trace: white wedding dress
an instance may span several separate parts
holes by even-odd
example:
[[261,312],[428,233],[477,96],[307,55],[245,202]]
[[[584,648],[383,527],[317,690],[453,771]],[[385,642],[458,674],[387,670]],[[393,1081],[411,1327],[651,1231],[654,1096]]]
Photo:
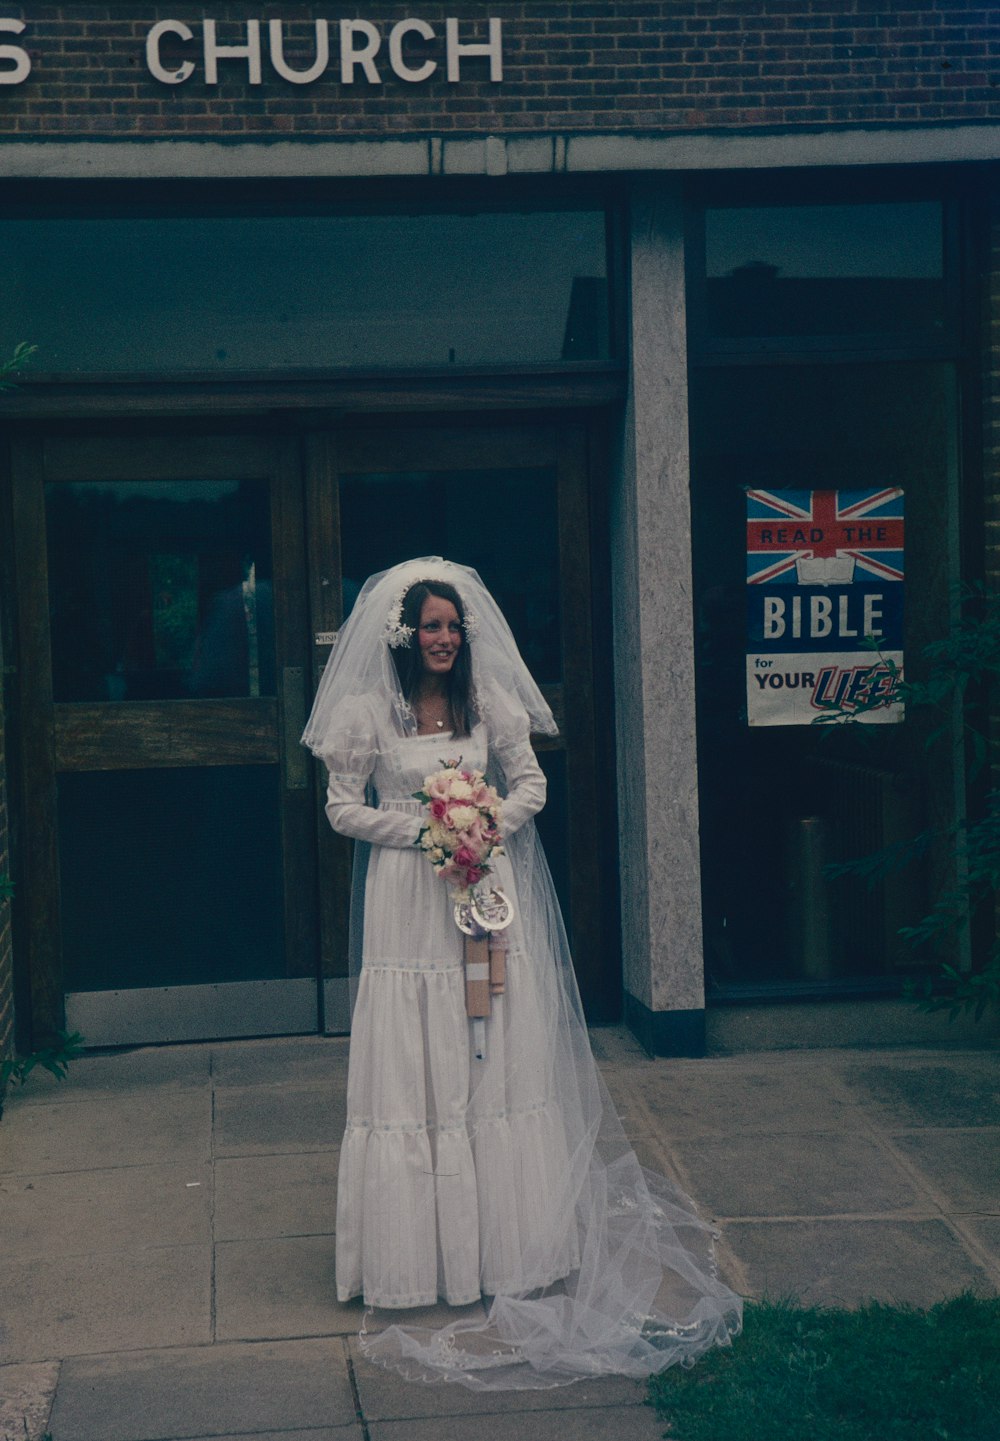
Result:
[[[365,886],[362,965],[353,1015],[346,1126],[340,1158],[336,1230],[337,1295],[342,1302],[361,1294],[368,1305],[393,1309],[432,1305],[440,1298],[457,1307],[479,1300],[481,1294],[513,1294],[562,1279],[579,1264],[579,1239],[567,1180],[570,1168],[560,1106],[551,1091],[550,1053],[541,1018],[551,1012],[542,993],[552,981],[526,942],[512,868],[506,857],[495,858],[493,880],[513,901],[505,993],[493,999],[484,1061],[472,1056],[464,990],[463,938],[453,919],[454,893],[415,844],[425,809],[413,796],[427,776],[451,761],[484,770],[489,760],[485,725],[459,740],[445,734],[400,737],[362,700],[338,729],[345,743],[323,755],[329,772],[327,814],[335,830],[371,844]],[[511,836],[545,804],[545,780],[529,743],[526,717],[493,747],[507,782],[501,826]],[[378,808],[364,803],[369,778],[378,796]],[[549,1257],[545,1275],[538,1270],[539,1253]]]
[[[740,1330],[742,1303],[716,1272],[712,1231],[677,1185],[641,1166],[595,1065],[560,909],[532,818],[544,802],[545,784],[528,736],[558,734],[550,708],[527,669],[501,611],[474,570],[437,557],[420,557],[368,579],[332,648],[302,740],[329,769],[328,814],[334,828],[357,839],[350,942],[353,1012],[347,1123],[341,1152],[336,1229],[337,1296],[400,1311],[393,1323],[360,1336],[365,1357],[414,1380],[456,1382],[476,1390],[538,1389],[608,1373],[643,1378],[728,1343]],[[465,1013],[462,938],[453,920],[453,893],[414,844],[423,823],[422,806],[413,797],[428,775],[460,756],[466,765],[483,768],[504,797],[504,856],[497,859],[495,881],[514,902],[505,990],[486,1023],[486,1059],[476,1060]],[[405,597],[421,579],[447,583],[458,594],[471,667],[471,695],[479,722],[470,737],[420,736],[394,660],[395,648],[409,646],[413,632],[403,621]],[[483,1295],[490,1307],[422,1320],[402,1308],[475,1302]]]

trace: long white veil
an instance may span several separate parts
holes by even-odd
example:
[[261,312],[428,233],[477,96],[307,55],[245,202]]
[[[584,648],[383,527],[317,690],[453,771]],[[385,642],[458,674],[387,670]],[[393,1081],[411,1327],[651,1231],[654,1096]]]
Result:
[[[460,1319],[438,1328],[400,1321],[362,1339],[367,1357],[418,1381],[451,1380],[476,1390],[543,1388],[608,1373],[642,1378],[677,1363],[689,1364],[712,1345],[728,1343],[741,1328],[742,1302],[717,1276],[712,1231],[677,1187],[639,1165],[592,1056],[564,927],[548,868],[531,821],[505,841],[533,988],[518,1012],[511,995],[503,1029],[488,1045],[502,1048],[504,1066],[472,1067],[470,1114],[518,1117],[527,1137],[511,1164],[545,1170],[550,1200],[519,1239],[517,1285],[487,1300],[486,1318]],[[322,756],[344,700],[371,702],[399,736],[416,733],[411,712],[401,694],[388,642],[401,594],[419,579],[447,580],[459,591],[467,617],[476,710],[490,734],[492,775],[502,788],[505,741],[527,717],[533,733],[556,733],[551,713],[521,658],[505,620],[475,571],[429,556],[379,574],[366,583],[330,657],[303,740]],[[359,961],[364,887],[356,884],[352,909],[352,967]],[[364,847],[357,847],[356,867],[365,867]]]

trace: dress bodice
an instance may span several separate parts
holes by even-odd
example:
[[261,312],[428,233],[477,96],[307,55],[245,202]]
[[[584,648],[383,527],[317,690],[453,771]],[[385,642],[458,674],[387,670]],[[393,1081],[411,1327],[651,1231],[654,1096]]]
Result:
[[451,733],[416,736],[398,739],[380,749],[372,776],[372,781],[380,802],[409,799],[422,788],[426,778],[450,762],[460,761],[464,768],[485,770],[487,760],[487,741],[485,727],[480,723],[474,727],[471,735],[455,739]]
[[[461,759],[463,766],[485,770],[489,756],[502,774],[502,832],[509,837],[542,808],[545,798],[545,779],[530,745],[527,716],[522,713],[500,734],[479,721],[469,736],[457,738],[452,735],[400,736],[377,708],[363,699],[342,708],[323,756],[329,775],[326,812],[335,831],[381,846],[412,847],[421,829],[422,804],[413,798],[428,776],[441,769],[444,762]],[[366,801],[366,787],[370,780],[379,801],[375,807]]]

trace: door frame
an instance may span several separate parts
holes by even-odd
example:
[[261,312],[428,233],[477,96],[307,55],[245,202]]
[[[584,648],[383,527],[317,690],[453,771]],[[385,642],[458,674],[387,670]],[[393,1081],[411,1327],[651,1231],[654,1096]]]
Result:
[[[277,734],[283,796],[296,818],[283,820],[286,944],[311,945],[316,961],[318,1016],[315,1024],[290,1028],[269,1014],[266,993],[259,996],[252,1031],[244,1024],[226,1025],[216,987],[184,987],[190,1007],[214,1010],[212,1031],[216,1036],[345,1030],[349,1016],[342,966],[350,889],[350,852],[322,818],[320,779],[297,743],[314,683],[327,653],[313,637],[336,629],[340,619],[340,557],[336,475],[367,446],[432,445],[447,433],[459,453],[465,436],[490,432],[499,453],[527,429],[549,446],[558,468],[560,552],[570,560],[562,582],[563,645],[588,658],[582,674],[548,696],[565,737],[538,746],[568,746],[568,789],[579,812],[593,817],[592,826],[570,827],[570,870],[578,974],[594,1021],[618,1020],[621,1000],[612,706],[597,707],[611,694],[606,408],[594,412],[572,405],[556,411],[505,410],[386,413],[318,411],[180,421],[176,416],[122,417],[20,430],[11,438],[13,629],[20,692],[11,729],[15,809],[18,971],[30,1018],[31,1044],[40,1044],[67,1023],[62,978],[55,778],[62,762],[87,764],[96,715],[76,727],[52,700],[44,498],[47,458],[115,440],[130,458],[133,479],[138,445],[154,464],[165,438],[204,454],[209,437],[256,446],[268,455],[268,474],[273,477],[272,534],[276,571],[283,562],[288,588],[284,657],[278,659],[278,698],[257,702],[257,745]],[[217,703],[237,707],[242,742],[247,742],[247,700]],[[195,1025],[190,1033],[147,1035],[144,1040],[185,1040],[205,1033]],[[305,686],[289,685],[287,669],[300,668]],[[432,468],[443,468],[438,450]]]
[[[297,742],[305,717],[308,670],[300,475],[297,441],[293,434],[139,434],[112,427],[100,434],[28,435],[12,441],[13,549],[20,687],[17,730],[20,811],[18,953],[26,972],[34,1044],[64,1028],[79,1029],[93,1046],[256,1034],[308,1032],[317,1030],[315,879],[309,766]],[[284,581],[275,587],[276,696],[272,697],[115,702],[55,702],[53,697],[45,502],[45,484],[93,480],[181,480],[185,478],[266,480],[270,491],[271,544],[275,575]],[[60,906],[57,791],[59,773],[229,764],[278,766],[286,976],[275,979],[83,992],[65,991]],[[308,956],[309,974],[297,975]]]
[[[330,649],[329,641],[342,622],[341,533],[339,503],[339,475],[398,470],[442,472],[483,468],[481,453],[489,454],[489,467],[531,469],[549,465],[556,475],[562,682],[542,688],[560,729],[557,737],[534,737],[538,751],[565,751],[567,761],[569,916],[575,972],[589,1015],[595,1020],[616,1020],[620,1014],[621,988],[617,918],[617,866],[604,838],[613,834],[613,748],[600,740],[596,711],[599,695],[607,695],[594,630],[594,604],[605,591],[594,579],[594,536],[605,535],[594,482],[593,428],[575,416],[517,417],[447,416],[378,420],[366,415],[309,438],[306,461],[308,569],[317,684]],[[320,894],[321,942],[327,1031],[340,1032],[349,1027],[350,1004],[346,974],[351,876],[351,844],[332,832],[318,806],[319,873],[327,879]]]

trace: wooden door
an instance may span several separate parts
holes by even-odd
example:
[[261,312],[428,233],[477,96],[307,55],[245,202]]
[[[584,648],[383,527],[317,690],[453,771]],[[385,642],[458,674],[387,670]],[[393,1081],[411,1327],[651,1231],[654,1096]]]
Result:
[[[600,716],[592,616],[594,588],[591,559],[592,502],[586,429],[580,424],[358,424],[313,438],[307,461],[311,595],[314,637],[314,684],[318,679],[333,636],[367,576],[411,557],[438,554],[475,568],[498,600],[560,726],[557,738],[536,738],[539,758],[548,779],[548,802],[537,822],[568,925],[579,984],[591,1020],[617,1017],[621,978],[614,904],[614,857],[606,840],[611,834],[608,717]],[[319,823],[322,950],[327,1029],[345,1030],[348,1017],[346,974],[351,847]]]
[[317,1025],[314,821],[308,758],[298,743],[305,714],[309,663],[299,449],[288,437],[146,435],[21,439],[13,448],[14,523],[18,602],[22,815],[20,944],[27,952],[35,1040],[65,1023],[92,1045],[315,1030]]

